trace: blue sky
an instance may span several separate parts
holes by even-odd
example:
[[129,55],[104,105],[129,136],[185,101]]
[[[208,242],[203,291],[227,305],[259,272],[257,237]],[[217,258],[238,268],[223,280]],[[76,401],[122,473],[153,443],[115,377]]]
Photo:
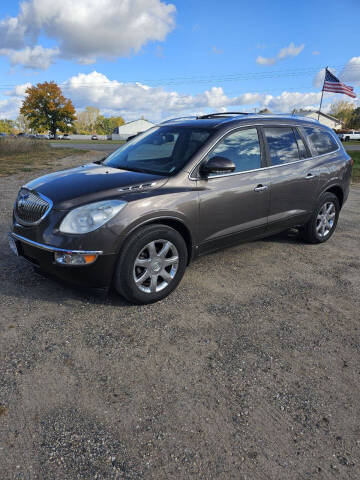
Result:
[[[88,105],[98,106],[105,115],[122,114],[127,121],[143,115],[153,120],[186,114],[226,110],[252,110],[266,107],[279,112],[290,111],[294,108],[314,108],[318,103],[321,86],[321,68],[328,65],[346,82],[360,92],[360,66],[359,33],[360,4],[359,0],[327,1],[271,1],[198,0],[194,1],[134,0],[29,0],[21,2],[3,0],[0,5],[0,117],[16,117],[26,86],[47,80],[53,80],[61,85],[65,95],[70,97],[78,110]],[[344,96],[325,94],[325,107]]]

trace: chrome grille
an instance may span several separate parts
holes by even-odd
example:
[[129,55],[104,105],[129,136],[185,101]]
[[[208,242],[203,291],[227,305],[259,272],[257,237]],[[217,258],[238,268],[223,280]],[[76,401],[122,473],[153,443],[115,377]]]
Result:
[[31,225],[39,223],[46,215],[49,211],[51,207],[51,201],[42,195],[24,188],[21,188],[19,192],[15,205],[14,212],[16,220],[20,223],[24,225]]

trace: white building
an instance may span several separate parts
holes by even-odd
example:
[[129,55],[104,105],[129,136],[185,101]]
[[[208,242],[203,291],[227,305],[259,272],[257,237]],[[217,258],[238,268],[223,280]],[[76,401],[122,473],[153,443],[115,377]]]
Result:
[[[338,119],[330,115],[320,112],[319,122],[326,126],[331,128],[335,130],[342,129],[343,127],[342,122]],[[311,111],[304,110],[302,111],[297,112],[297,115],[305,117],[308,117],[313,119],[318,120],[318,116],[319,112],[317,111]]]
[[112,134],[112,140],[127,140],[131,136],[136,135],[143,132],[147,130],[155,125],[153,123],[143,119],[132,121],[122,125],[115,128]]

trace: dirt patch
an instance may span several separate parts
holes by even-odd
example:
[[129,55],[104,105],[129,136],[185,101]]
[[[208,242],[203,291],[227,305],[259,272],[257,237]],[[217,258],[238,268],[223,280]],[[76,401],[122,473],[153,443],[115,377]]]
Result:
[[[0,323],[0,404],[7,409],[0,417],[0,465],[3,479],[72,479],[79,478],[124,479],[217,479],[255,480],[356,479],[360,478],[360,404],[359,375],[360,355],[359,326],[360,297],[359,226],[360,189],[354,186],[341,214],[337,230],[330,242],[317,246],[302,244],[296,236],[286,234],[228,249],[197,260],[188,269],[179,288],[161,303],[140,307],[129,306],[118,297],[77,290],[38,275],[24,261],[13,256],[8,249],[6,235],[17,190],[32,175],[23,173],[0,181],[0,300],[2,308]],[[84,156],[63,160],[62,168],[84,162]]]

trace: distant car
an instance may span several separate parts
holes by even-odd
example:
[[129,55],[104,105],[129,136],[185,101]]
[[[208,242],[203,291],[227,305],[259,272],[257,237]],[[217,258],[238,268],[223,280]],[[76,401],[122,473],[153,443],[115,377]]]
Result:
[[8,135],[7,134],[2,132],[0,132],[0,137],[4,137]]
[[38,134],[34,136],[36,137],[35,138],[40,140],[43,139],[47,139],[48,137],[46,135],[42,134]]
[[97,135],[92,135],[91,140],[98,140],[98,139]]
[[70,140],[70,138],[69,134],[65,133],[61,138],[61,140]]
[[17,134],[17,137],[27,137],[28,136],[25,132],[21,132]]
[[360,140],[360,131],[348,131],[350,132],[343,133],[339,133],[338,135],[341,141]]

